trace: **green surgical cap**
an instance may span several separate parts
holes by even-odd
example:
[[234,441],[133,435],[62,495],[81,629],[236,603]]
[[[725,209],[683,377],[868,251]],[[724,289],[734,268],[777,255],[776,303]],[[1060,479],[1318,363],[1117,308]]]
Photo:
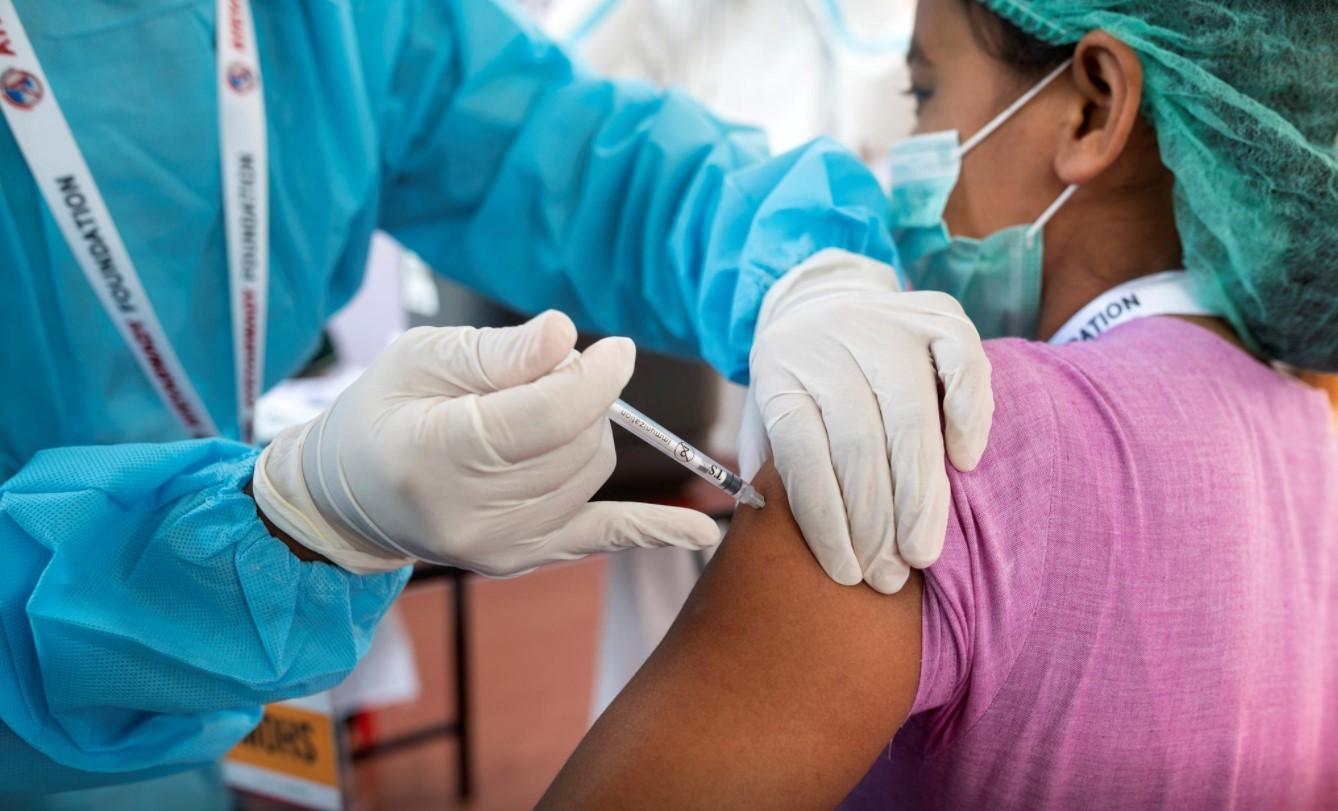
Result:
[[990,9],[1039,39],[1057,45],[1076,43],[1091,30],[1105,30],[1137,51],[1145,70],[1145,114],[1156,129],[1164,162],[1176,177],[1175,199],[1177,223],[1196,292],[1204,303],[1217,307],[1264,355],[1298,367],[1338,372],[1338,11],[1338,0],[979,0]]

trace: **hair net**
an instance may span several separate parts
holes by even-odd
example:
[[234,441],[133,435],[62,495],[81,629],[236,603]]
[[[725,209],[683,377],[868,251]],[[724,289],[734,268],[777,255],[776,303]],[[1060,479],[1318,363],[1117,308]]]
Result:
[[1217,306],[1267,356],[1301,367],[1338,372],[1338,49],[1338,5],[1332,0],[981,0],[986,6],[1033,36],[1056,45],[1075,43],[1092,30],[1104,30],[1138,51],[1145,70],[1145,114],[1157,130],[1163,160],[1176,177],[1175,206],[1186,262],[1203,302]]

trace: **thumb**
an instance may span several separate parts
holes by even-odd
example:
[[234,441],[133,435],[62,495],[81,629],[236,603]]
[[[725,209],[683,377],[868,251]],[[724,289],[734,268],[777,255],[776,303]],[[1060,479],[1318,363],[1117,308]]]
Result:
[[607,412],[629,381],[635,364],[635,345],[625,338],[609,338],[595,344],[569,363],[531,383],[484,395],[479,401],[480,429],[498,455],[511,462],[533,458],[568,445],[593,424],[606,418]]
[[556,368],[574,349],[577,333],[571,318],[560,312],[551,310],[538,315],[520,327],[497,329],[481,329],[477,334],[477,359],[482,378],[489,385],[478,388],[479,392],[498,391],[533,382]]
[[546,550],[554,559],[571,559],[593,554],[636,548],[661,548],[670,547],[697,550],[716,546],[721,538],[720,529],[714,520],[702,513],[689,509],[631,502],[591,502],[583,507],[563,528],[547,539]]
[[740,473],[745,480],[751,481],[771,457],[771,452],[764,422],[755,397],[755,390],[750,388],[747,392],[737,440]]
[[518,327],[477,329],[472,327],[414,328],[402,336],[386,354],[381,369],[388,372],[398,385],[419,394],[456,397],[491,392],[531,382],[551,371],[569,355],[576,341],[576,330],[569,318],[560,312],[548,311]]

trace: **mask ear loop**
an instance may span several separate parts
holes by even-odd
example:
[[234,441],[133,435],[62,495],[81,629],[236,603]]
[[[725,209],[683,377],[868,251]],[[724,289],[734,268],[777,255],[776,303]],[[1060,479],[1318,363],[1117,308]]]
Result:
[[1006,109],[959,148],[958,153],[959,158],[963,157],[1000,128],[1023,108],[1033,100],[1072,66],[1074,60],[1070,57],[1039,83]]
[[1073,196],[1081,187],[1077,184],[1071,184],[1037,220],[1034,225],[1030,227],[1026,233],[1026,241],[1029,246],[1056,215],[1059,211]]

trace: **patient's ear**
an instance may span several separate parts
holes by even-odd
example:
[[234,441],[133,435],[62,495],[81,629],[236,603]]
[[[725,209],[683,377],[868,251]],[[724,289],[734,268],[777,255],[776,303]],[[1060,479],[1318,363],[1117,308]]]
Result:
[[1103,31],[1094,31],[1085,36],[1077,46],[1071,75],[1076,92],[1071,111],[1065,122],[1065,133],[1055,160],[1056,173],[1065,184],[1089,184],[1113,166],[1125,152],[1139,122],[1143,85],[1143,68],[1137,55],[1130,47]]

